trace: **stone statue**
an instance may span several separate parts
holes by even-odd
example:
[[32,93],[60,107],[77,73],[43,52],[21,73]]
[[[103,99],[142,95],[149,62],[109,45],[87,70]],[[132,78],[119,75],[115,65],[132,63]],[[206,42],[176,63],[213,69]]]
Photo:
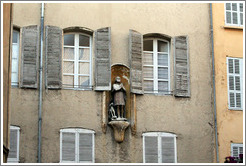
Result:
[[115,83],[113,84],[112,91],[113,102],[116,109],[117,116],[117,120],[126,120],[125,115],[125,110],[126,96],[126,92],[125,88],[121,82],[121,79],[118,75],[115,80]]

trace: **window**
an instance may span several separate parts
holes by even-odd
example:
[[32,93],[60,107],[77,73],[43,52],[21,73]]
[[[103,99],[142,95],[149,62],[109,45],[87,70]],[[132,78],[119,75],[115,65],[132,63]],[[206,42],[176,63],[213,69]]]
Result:
[[170,77],[169,56],[169,41],[165,40],[157,39],[153,39],[149,38],[151,39],[146,39],[144,40],[143,53],[144,53],[143,60],[143,71],[144,85],[144,89],[145,93],[161,93],[159,92],[165,93],[169,93],[170,87]]
[[239,144],[233,143],[231,145],[231,156],[234,157],[239,157],[239,154],[243,154],[243,144]]
[[91,45],[92,41],[91,40],[91,36],[84,34],[74,33],[76,34],[65,34],[64,37],[64,41],[63,68],[63,88],[80,89],[91,89]]
[[12,62],[11,79],[11,85],[14,86],[18,86],[18,70],[19,54],[19,32],[15,30],[13,30],[12,47]]
[[94,162],[94,134],[95,132],[91,130],[81,129],[63,129],[61,130],[60,131],[60,162],[67,163],[73,163],[90,162]]
[[226,25],[241,26],[243,26],[243,3],[226,3],[225,6]]
[[15,126],[10,126],[10,148],[8,157],[7,162],[10,163],[18,163],[19,161],[19,142],[20,132],[20,128]]
[[229,109],[238,110],[242,110],[243,96],[243,68],[242,70],[243,66],[242,59],[236,58],[227,58],[227,71],[228,89]]
[[176,141],[176,135],[170,133],[160,132],[150,132],[148,133],[144,133],[143,136],[143,157],[144,163],[175,163],[177,162]]

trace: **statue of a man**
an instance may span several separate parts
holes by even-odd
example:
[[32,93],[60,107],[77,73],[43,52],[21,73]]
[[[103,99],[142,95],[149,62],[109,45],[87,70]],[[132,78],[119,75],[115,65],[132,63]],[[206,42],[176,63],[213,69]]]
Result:
[[122,83],[121,84],[121,79],[118,75],[115,80],[115,83],[113,85],[112,92],[113,96],[114,106],[116,106],[117,113],[117,117],[120,118],[125,118],[125,111],[126,95],[126,91]]

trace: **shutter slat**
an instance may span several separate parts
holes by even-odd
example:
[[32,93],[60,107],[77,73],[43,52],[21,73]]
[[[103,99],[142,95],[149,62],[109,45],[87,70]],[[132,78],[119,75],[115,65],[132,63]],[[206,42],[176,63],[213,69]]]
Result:
[[174,137],[162,137],[162,163],[174,163],[175,161],[175,152],[174,141]]
[[25,88],[37,88],[38,73],[38,69],[39,63],[38,65],[39,59],[39,35],[40,33],[39,26],[36,25],[32,26],[22,27],[22,49],[21,66],[21,70],[20,87]]
[[102,28],[97,30],[96,32],[95,39],[95,90],[99,91],[110,90],[111,90],[111,29],[108,27],[104,28]]
[[151,136],[145,136],[145,162],[148,163],[158,163],[158,141],[157,137]]
[[129,57],[130,63],[129,61],[130,67],[130,78],[131,92],[137,94],[143,94],[143,79],[142,72],[143,68],[142,63],[143,43],[143,39],[142,35],[138,32],[133,30],[130,30],[129,33]]
[[93,146],[92,139],[92,134],[90,133],[80,133],[79,136],[79,161],[91,161],[91,163],[93,159],[92,158],[93,148],[92,150]]
[[75,161],[75,133],[64,133],[66,132],[62,133],[62,160],[65,161]]
[[188,44],[188,38],[185,36],[177,36],[179,37],[175,37],[174,44],[174,50],[175,56],[174,60],[175,64],[175,77],[174,75],[175,81],[175,96],[182,97],[190,97],[190,84],[189,67],[189,63]]
[[61,70],[62,56],[62,29],[58,27],[52,26],[46,26],[46,51],[45,49],[46,57],[46,88],[51,89],[61,89],[62,85],[62,74]]

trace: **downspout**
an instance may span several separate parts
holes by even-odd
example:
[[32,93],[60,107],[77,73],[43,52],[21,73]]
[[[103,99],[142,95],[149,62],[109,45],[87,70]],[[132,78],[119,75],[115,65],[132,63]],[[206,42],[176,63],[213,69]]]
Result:
[[38,163],[41,163],[41,135],[42,119],[42,84],[43,80],[42,76],[43,72],[43,35],[44,17],[44,3],[42,3],[41,10],[41,24],[40,43],[40,60],[39,77],[39,106],[38,129]]
[[218,145],[218,141],[217,124],[217,119],[216,102],[216,96],[215,79],[215,73],[214,56],[214,45],[213,28],[213,24],[212,7],[212,3],[210,3],[210,23],[211,37],[212,53],[212,66],[213,74],[212,72],[213,82],[213,87],[214,103],[214,118],[215,134],[216,150],[216,160],[218,164],[219,162],[219,158]]

